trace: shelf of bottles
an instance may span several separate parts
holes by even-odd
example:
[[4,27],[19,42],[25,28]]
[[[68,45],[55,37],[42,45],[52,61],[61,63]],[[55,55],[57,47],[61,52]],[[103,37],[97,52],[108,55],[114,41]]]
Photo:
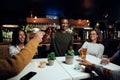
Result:
[[116,26],[112,25],[107,25],[106,28],[102,29],[98,29],[100,30],[100,33],[103,39],[120,39],[120,30],[116,29]]
[[39,30],[44,31],[49,27],[54,27],[59,28],[59,25],[55,23],[27,23],[26,28],[25,27],[26,32],[31,31],[33,31],[34,28],[39,28]]
[[1,30],[3,31],[2,32],[3,42],[11,42],[12,40],[12,33],[13,35],[12,29],[6,28]]
[[[49,27],[55,27],[57,29],[61,28],[60,27],[59,22],[58,24],[58,19],[54,19],[44,18],[37,18],[36,16],[32,18],[33,17],[30,17],[26,18],[27,24],[25,29],[27,33],[28,32],[29,32],[33,30],[33,28],[39,28],[39,30],[44,31]],[[89,37],[87,37],[89,28],[92,29],[88,26],[90,25],[90,21],[88,20],[82,20],[80,19],[76,20],[72,19],[68,19],[70,26],[69,30],[67,31],[71,31],[72,29],[74,39],[79,39],[77,40],[86,39]]]
[[26,20],[27,22],[25,30],[28,31],[32,31],[34,29],[32,28],[37,28],[42,31],[44,31],[49,27],[54,27],[59,28],[58,21],[54,19],[43,18],[39,18],[35,17],[33,18],[27,18]]
[[[54,27],[59,28],[59,26],[58,19],[54,19],[44,18],[38,18],[35,16],[34,18],[30,18],[32,17],[28,18],[30,17],[26,18],[27,23],[26,27],[35,28],[37,28],[35,27],[42,29],[40,30],[44,30],[48,27]],[[87,28],[90,24],[89,20],[83,20],[79,19],[77,20],[71,19],[67,20],[69,21],[69,24],[74,26],[76,27],[74,28],[79,27],[77,28],[85,26],[86,27],[87,25]]]
[[17,28],[18,27],[20,26],[17,25],[2,25],[1,29],[2,31],[2,36],[3,42],[11,42],[12,40],[12,38],[13,30]]

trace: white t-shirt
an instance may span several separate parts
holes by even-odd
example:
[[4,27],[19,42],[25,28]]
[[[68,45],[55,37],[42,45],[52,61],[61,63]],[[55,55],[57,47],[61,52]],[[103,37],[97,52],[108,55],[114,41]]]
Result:
[[80,49],[79,48],[78,53],[81,49],[82,48],[87,48],[87,54],[88,54],[101,58],[103,54],[104,50],[104,46],[103,45],[99,43],[96,43],[88,42],[87,41],[85,42],[84,43]]
[[[15,55],[21,51],[21,50],[18,45],[14,46],[13,45],[9,45],[9,52],[10,56],[11,56]],[[22,50],[24,48],[23,46]]]

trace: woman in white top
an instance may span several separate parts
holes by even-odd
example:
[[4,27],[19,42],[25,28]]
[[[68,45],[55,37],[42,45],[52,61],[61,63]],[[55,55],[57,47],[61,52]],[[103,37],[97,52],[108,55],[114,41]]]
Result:
[[79,55],[82,48],[87,48],[87,54],[88,54],[101,58],[103,54],[104,50],[104,46],[100,43],[102,41],[100,36],[98,32],[95,30],[91,30],[89,34],[89,41],[85,41],[81,48],[79,50],[78,49]]
[[10,56],[11,56],[15,55],[21,51],[21,48],[22,50],[27,42],[26,38],[27,38],[25,31],[19,28],[18,28],[13,31],[12,40],[11,44],[9,46],[9,52]]

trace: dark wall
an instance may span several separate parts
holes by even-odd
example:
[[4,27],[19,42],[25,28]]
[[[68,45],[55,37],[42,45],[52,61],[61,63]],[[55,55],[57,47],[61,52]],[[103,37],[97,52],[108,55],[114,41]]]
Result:
[[105,40],[104,39],[103,44],[105,47],[104,55],[105,54],[107,54],[110,58],[113,54],[114,56],[114,53],[118,50],[118,46],[120,42],[120,40]]
[[[114,55],[117,51],[118,49],[118,45],[120,44],[120,40],[104,40],[103,43],[105,47],[104,55],[105,54],[109,56],[107,57],[110,57]],[[120,58],[118,58],[114,60],[111,62],[118,65],[120,65]]]

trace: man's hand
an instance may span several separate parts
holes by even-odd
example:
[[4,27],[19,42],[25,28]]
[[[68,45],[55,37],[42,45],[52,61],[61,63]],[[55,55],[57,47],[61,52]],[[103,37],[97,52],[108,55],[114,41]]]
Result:
[[93,66],[92,65],[92,63],[88,62],[90,61],[84,60],[78,64],[86,66],[89,67]]
[[105,63],[105,64],[109,64],[110,63],[110,59],[109,58],[104,60],[103,58],[100,63],[100,64]]

